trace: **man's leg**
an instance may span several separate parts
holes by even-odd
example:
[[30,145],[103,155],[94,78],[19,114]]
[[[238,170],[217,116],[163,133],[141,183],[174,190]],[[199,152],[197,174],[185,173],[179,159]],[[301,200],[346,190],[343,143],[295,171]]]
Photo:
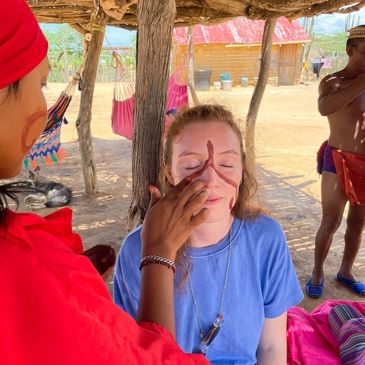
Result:
[[336,174],[327,172],[323,172],[321,177],[322,217],[321,223],[315,238],[315,245],[314,266],[311,280],[311,284],[318,285],[323,281],[324,276],[323,265],[331,245],[333,236],[341,223],[342,218],[347,199],[342,190]]
[[347,226],[345,236],[345,246],[344,253],[341,266],[339,272],[343,276],[348,279],[354,280],[352,273],[352,269],[354,261],[359,250],[361,242],[362,232],[364,228],[365,222],[365,205],[350,205],[350,206],[347,218]]

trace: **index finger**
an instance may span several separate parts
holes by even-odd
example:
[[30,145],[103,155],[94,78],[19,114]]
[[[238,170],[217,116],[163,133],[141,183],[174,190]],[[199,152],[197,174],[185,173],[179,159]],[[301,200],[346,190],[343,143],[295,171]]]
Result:
[[192,181],[191,177],[189,176],[188,176],[183,179],[176,185],[172,188],[166,196],[173,198],[179,195]]

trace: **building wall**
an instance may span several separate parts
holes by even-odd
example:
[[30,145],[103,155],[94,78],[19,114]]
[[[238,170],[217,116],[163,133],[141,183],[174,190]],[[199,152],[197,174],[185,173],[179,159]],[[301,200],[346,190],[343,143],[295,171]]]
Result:
[[295,83],[300,83],[301,79],[301,75],[303,63],[304,48],[304,44],[297,44],[296,60],[296,64]]
[[[239,85],[242,76],[248,77],[250,84],[254,84],[259,72],[261,46],[242,46],[219,44],[206,44],[202,45],[194,45],[195,70],[202,69],[207,69],[212,70],[211,82],[219,80],[219,74],[227,72],[231,74],[233,81],[233,85]],[[302,48],[302,44],[290,44],[286,45],[274,45],[272,51],[272,57],[269,82],[274,83],[279,80],[280,66],[283,62],[291,65],[293,73],[286,71],[286,73],[291,75],[291,84],[298,82],[300,78],[301,66]],[[176,49],[176,58],[186,57],[187,51],[187,46],[178,46]]]

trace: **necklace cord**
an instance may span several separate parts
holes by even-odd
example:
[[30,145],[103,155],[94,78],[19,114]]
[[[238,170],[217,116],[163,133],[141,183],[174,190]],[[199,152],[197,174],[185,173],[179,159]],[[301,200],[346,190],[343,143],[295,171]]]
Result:
[[[223,317],[222,313],[227,284],[228,282],[228,276],[230,267],[231,255],[232,246],[231,237],[231,228],[229,234],[229,247],[224,281],[219,309],[217,317],[212,327],[220,327],[220,325],[223,321]],[[190,269],[188,272],[188,280],[190,289],[192,296],[194,307],[195,313],[197,318],[199,329],[201,340],[203,340],[204,334],[202,327],[196,299],[193,288],[190,272]],[[211,332],[212,328],[207,333]],[[210,340],[211,335],[208,339]],[[209,344],[211,342],[211,341],[207,343]]]

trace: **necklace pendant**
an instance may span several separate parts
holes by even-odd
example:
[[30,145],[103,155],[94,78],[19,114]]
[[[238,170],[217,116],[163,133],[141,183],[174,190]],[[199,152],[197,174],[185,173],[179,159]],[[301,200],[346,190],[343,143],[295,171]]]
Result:
[[213,342],[220,330],[220,327],[223,322],[223,318],[219,313],[216,320],[211,327],[204,337],[202,339],[198,346],[201,353],[205,355],[209,346]]

